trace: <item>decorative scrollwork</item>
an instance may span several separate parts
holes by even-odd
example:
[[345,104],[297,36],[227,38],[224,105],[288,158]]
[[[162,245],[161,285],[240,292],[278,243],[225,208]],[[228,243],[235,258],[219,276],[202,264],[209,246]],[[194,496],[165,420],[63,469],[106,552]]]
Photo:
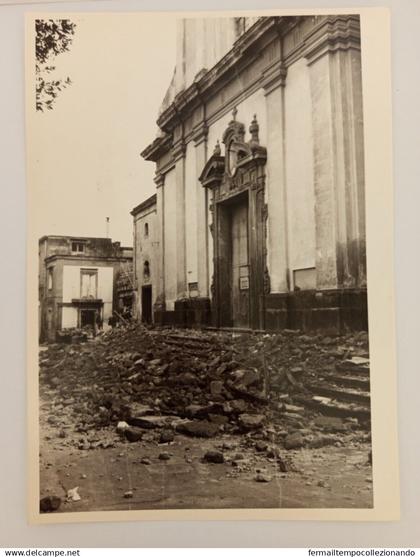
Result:
[[271,289],[271,281],[268,269],[266,266],[264,272],[263,286],[264,294],[267,295],[270,293]]

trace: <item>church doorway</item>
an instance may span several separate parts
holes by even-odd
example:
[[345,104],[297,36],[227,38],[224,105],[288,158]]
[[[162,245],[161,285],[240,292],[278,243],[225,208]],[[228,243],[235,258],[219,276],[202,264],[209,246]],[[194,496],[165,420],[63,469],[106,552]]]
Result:
[[217,224],[216,236],[217,250],[216,266],[217,292],[218,325],[239,328],[250,328],[250,268],[249,199],[248,192],[243,192],[231,198],[218,204],[216,212]]
[[210,228],[213,240],[213,273],[211,287],[212,323],[217,327],[225,327],[265,329],[265,296],[270,290],[270,281],[266,263],[266,225],[268,213],[265,197],[265,165],[267,157],[266,149],[259,144],[258,132],[259,128],[255,115],[249,129],[251,136],[250,142],[245,141],[245,126],[236,120],[236,109],[231,120],[223,135],[222,141],[225,146],[224,156],[218,142],[213,154],[207,162],[199,179],[203,186],[211,192],[211,206],[212,220]]

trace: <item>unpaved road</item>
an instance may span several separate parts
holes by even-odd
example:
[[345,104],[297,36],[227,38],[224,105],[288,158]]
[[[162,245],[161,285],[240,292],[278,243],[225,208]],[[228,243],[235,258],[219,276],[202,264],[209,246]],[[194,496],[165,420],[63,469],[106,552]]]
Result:
[[[305,448],[287,451],[286,458],[292,469],[284,473],[279,470],[277,461],[257,452],[246,435],[221,435],[216,438],[204,440],[177,435],[172,443],[162,444],[152,441],[129,443],[109,429],[104,434],[114,447],[79,450],[57,435],[58,428],[47,421],[54,406],[53,391],[44,391],[40,417],[41,432],[40,461],[40,474],[41,496],[56,495],[62,498],[63,502],[58,512],[111,510],[206,508],[367,508],[372,506],[371,468],[368,462],[369,444],[349,439],[348,444],[311,449]],[[226,462],[216,464],[201,461],[206,450],[215,448],[223,452]],[[66,501],[67,490],[79,486],[80,501]],[[266,483],[254,480],[259,469],[270,480]],[[71,436],[71,424],[65,424],[65,413],[61,424]],[[169,460],[159,460],[161,452],[169,453]],[[126,499],[123,494],[130,490],[133,494],[132,498]],[[147,456],[151,464],[144,464],[140,461]]]

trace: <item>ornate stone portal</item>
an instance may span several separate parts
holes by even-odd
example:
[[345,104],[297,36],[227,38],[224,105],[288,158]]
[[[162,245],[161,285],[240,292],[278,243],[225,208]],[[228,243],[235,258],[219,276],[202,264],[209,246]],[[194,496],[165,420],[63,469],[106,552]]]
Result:
[[245,126],[236,120],[236,111],[234,108],[232,120],[223,134],[224,157],[218,142],[212,156],[208,161],[199,179],[203,186],[211,190],[213,221],[211,225],[214,249],[214,269],[212,289],[212,317],[213,325],[219,327],[234,327],[264,329],[265,322],[264,294],[269,290],[269,278],[266,263],[266,224],[267,212],[264,198],[265,184],[265,166],[267,155],[266,148],[260,145],[258,135],[259,127],[255,114],[249,129],[251,136],[249,141],[245,142]]

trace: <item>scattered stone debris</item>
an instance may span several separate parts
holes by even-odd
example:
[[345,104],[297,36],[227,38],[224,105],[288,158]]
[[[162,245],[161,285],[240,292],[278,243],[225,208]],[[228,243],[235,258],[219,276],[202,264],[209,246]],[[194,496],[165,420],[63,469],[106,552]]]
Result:
[[301,433],[297,432],[296,432],[287,436],[284,441],[284,445],[286,449],[295,449],[303,447],[304,443],[304,438]]
[[44,497],[40,500],[40,512],[43,513],[47,513],[57,511],[60,507],[62,501],[60,497],[56,496],[50,496],[52,495]]
[[267,451],[268,447],[268,444],[264,441],[258,440],[255,445],[256,450],[259,452],[263,452]]
[[143,435],[144,432],[140,429],[135,427],[130,427],[130,426],[124,429],[124,434],[127,440],[131,443],[137,442],[138,441],[142,439]]
[[327,416],[320,416],[314,419],[314,425],[322,429],[327,432],[345,432],[349,427],[344,423],[343,419],[335,417]]
[[190,436],[207,438],[214,437],[218,433],[219,429],[218,425],[205,420],[201,421],[196,420],[183,422],[177,425],[176,430],[181,433],[183,433]]
[[[263,428],[267,417],[267,406],[277,408],[275,413],[288,421],[305,419],[306,408],[329,412],[334,405],[339,409],[334,417],[341,418],[346,411],[350,417],[360,418],[360,410],[367,410],[361,417],[369,417],[368,382],[367,333],[330,337],[327,344],[323,335],[310,335],[287,331],[274,334],[235,334],[214,332],[150,330],[135,324],[105,332],[93,342],[66,345],[58,343],[49,346],[40,353],[40,381],[54,390],[57,404],[88,432],[115,424],[119,434],[131,427],[146,430],[172,429],[172,423],[178,418],[177,430],[185,434],[202,437],[214,437],[218,432],[241,429],[245,432]],[[59,418],[54,416],[59,436],[71,434],[61,428]],[[82,441],[81,448],[87,450],[89,441]],[[135,437],[140,438],[140,432],[132,430]],[[76,400],[73,386],[78,385]],[[337,404],[346,398],[347,404]]]
[[210,450],[212,451],[207,451],[204,456],[204,460],[205,462],[216,463],[223,463],[224,461],[224,456],[222,452],[215,450]]
[[69,344],[74,343],[87,342],[88,338],[93,338],[93,332],[87,328],[86,329],[80,328],[69,328],[62,331],[57,331],[57,342],[62,343]]
[[264,483],[268,483],[270,482],[272,478],[267,474],[265,474],[260,471],[259,473],[258,471],[254,478],[256,482]]
[[[48,435],[58,443],[73,450],[89,451],[123,445],[133,453],[145,451],[149,456],[137,457],[136,462],[147,466],[153,462],[170,460],[173,454],[159,451],[165,443],[175,448],[179,438],[199,438],[214,447],[203,454],[202,462],[210,464],[227,464],[232,475],[247,474],[257,482],[271,482],[273,475],[286,474],[293,470],[293,458],[305,451],[343,443],[343,436],[357,443],[370,442],[366,429],[370,416],[368,338],[366,333],[329,336],[285,330],[274,334],[254,334],[145,328],[136,322],[102,333],[95,341],[50,344],[40,350],[40,387],[48,394]],[[81,500],[76,487],[66,493],[69,501]],[[54,510],[51,497],[42,499],[46,513]],[[190,463],[202,457],[186,452],[183,461]],[[257,465],[271,466],[269,474],[263,469],[255,473]]]
[[122,433],[123,434],[125,430],[129,428],[129,424],[124,421],[119,421],[117,425],[116,430],[118,433]]
[[160,435],[159,442],[160,444],[169,443],[173,441],[174,441],[175,436],[172,430],[163,430]]
[[78,492],[79,487],[77,485],[77,487],[70,489],[67,492],[67,500],[70,501],[77,501],[81,500],[81,497],[79,493]]
[[260,414],[253,415],[251,414],[241,414],[238,418],[238,423],[245,431],[257,429],[261,428],[263,425],[265,420],[265,416]]

